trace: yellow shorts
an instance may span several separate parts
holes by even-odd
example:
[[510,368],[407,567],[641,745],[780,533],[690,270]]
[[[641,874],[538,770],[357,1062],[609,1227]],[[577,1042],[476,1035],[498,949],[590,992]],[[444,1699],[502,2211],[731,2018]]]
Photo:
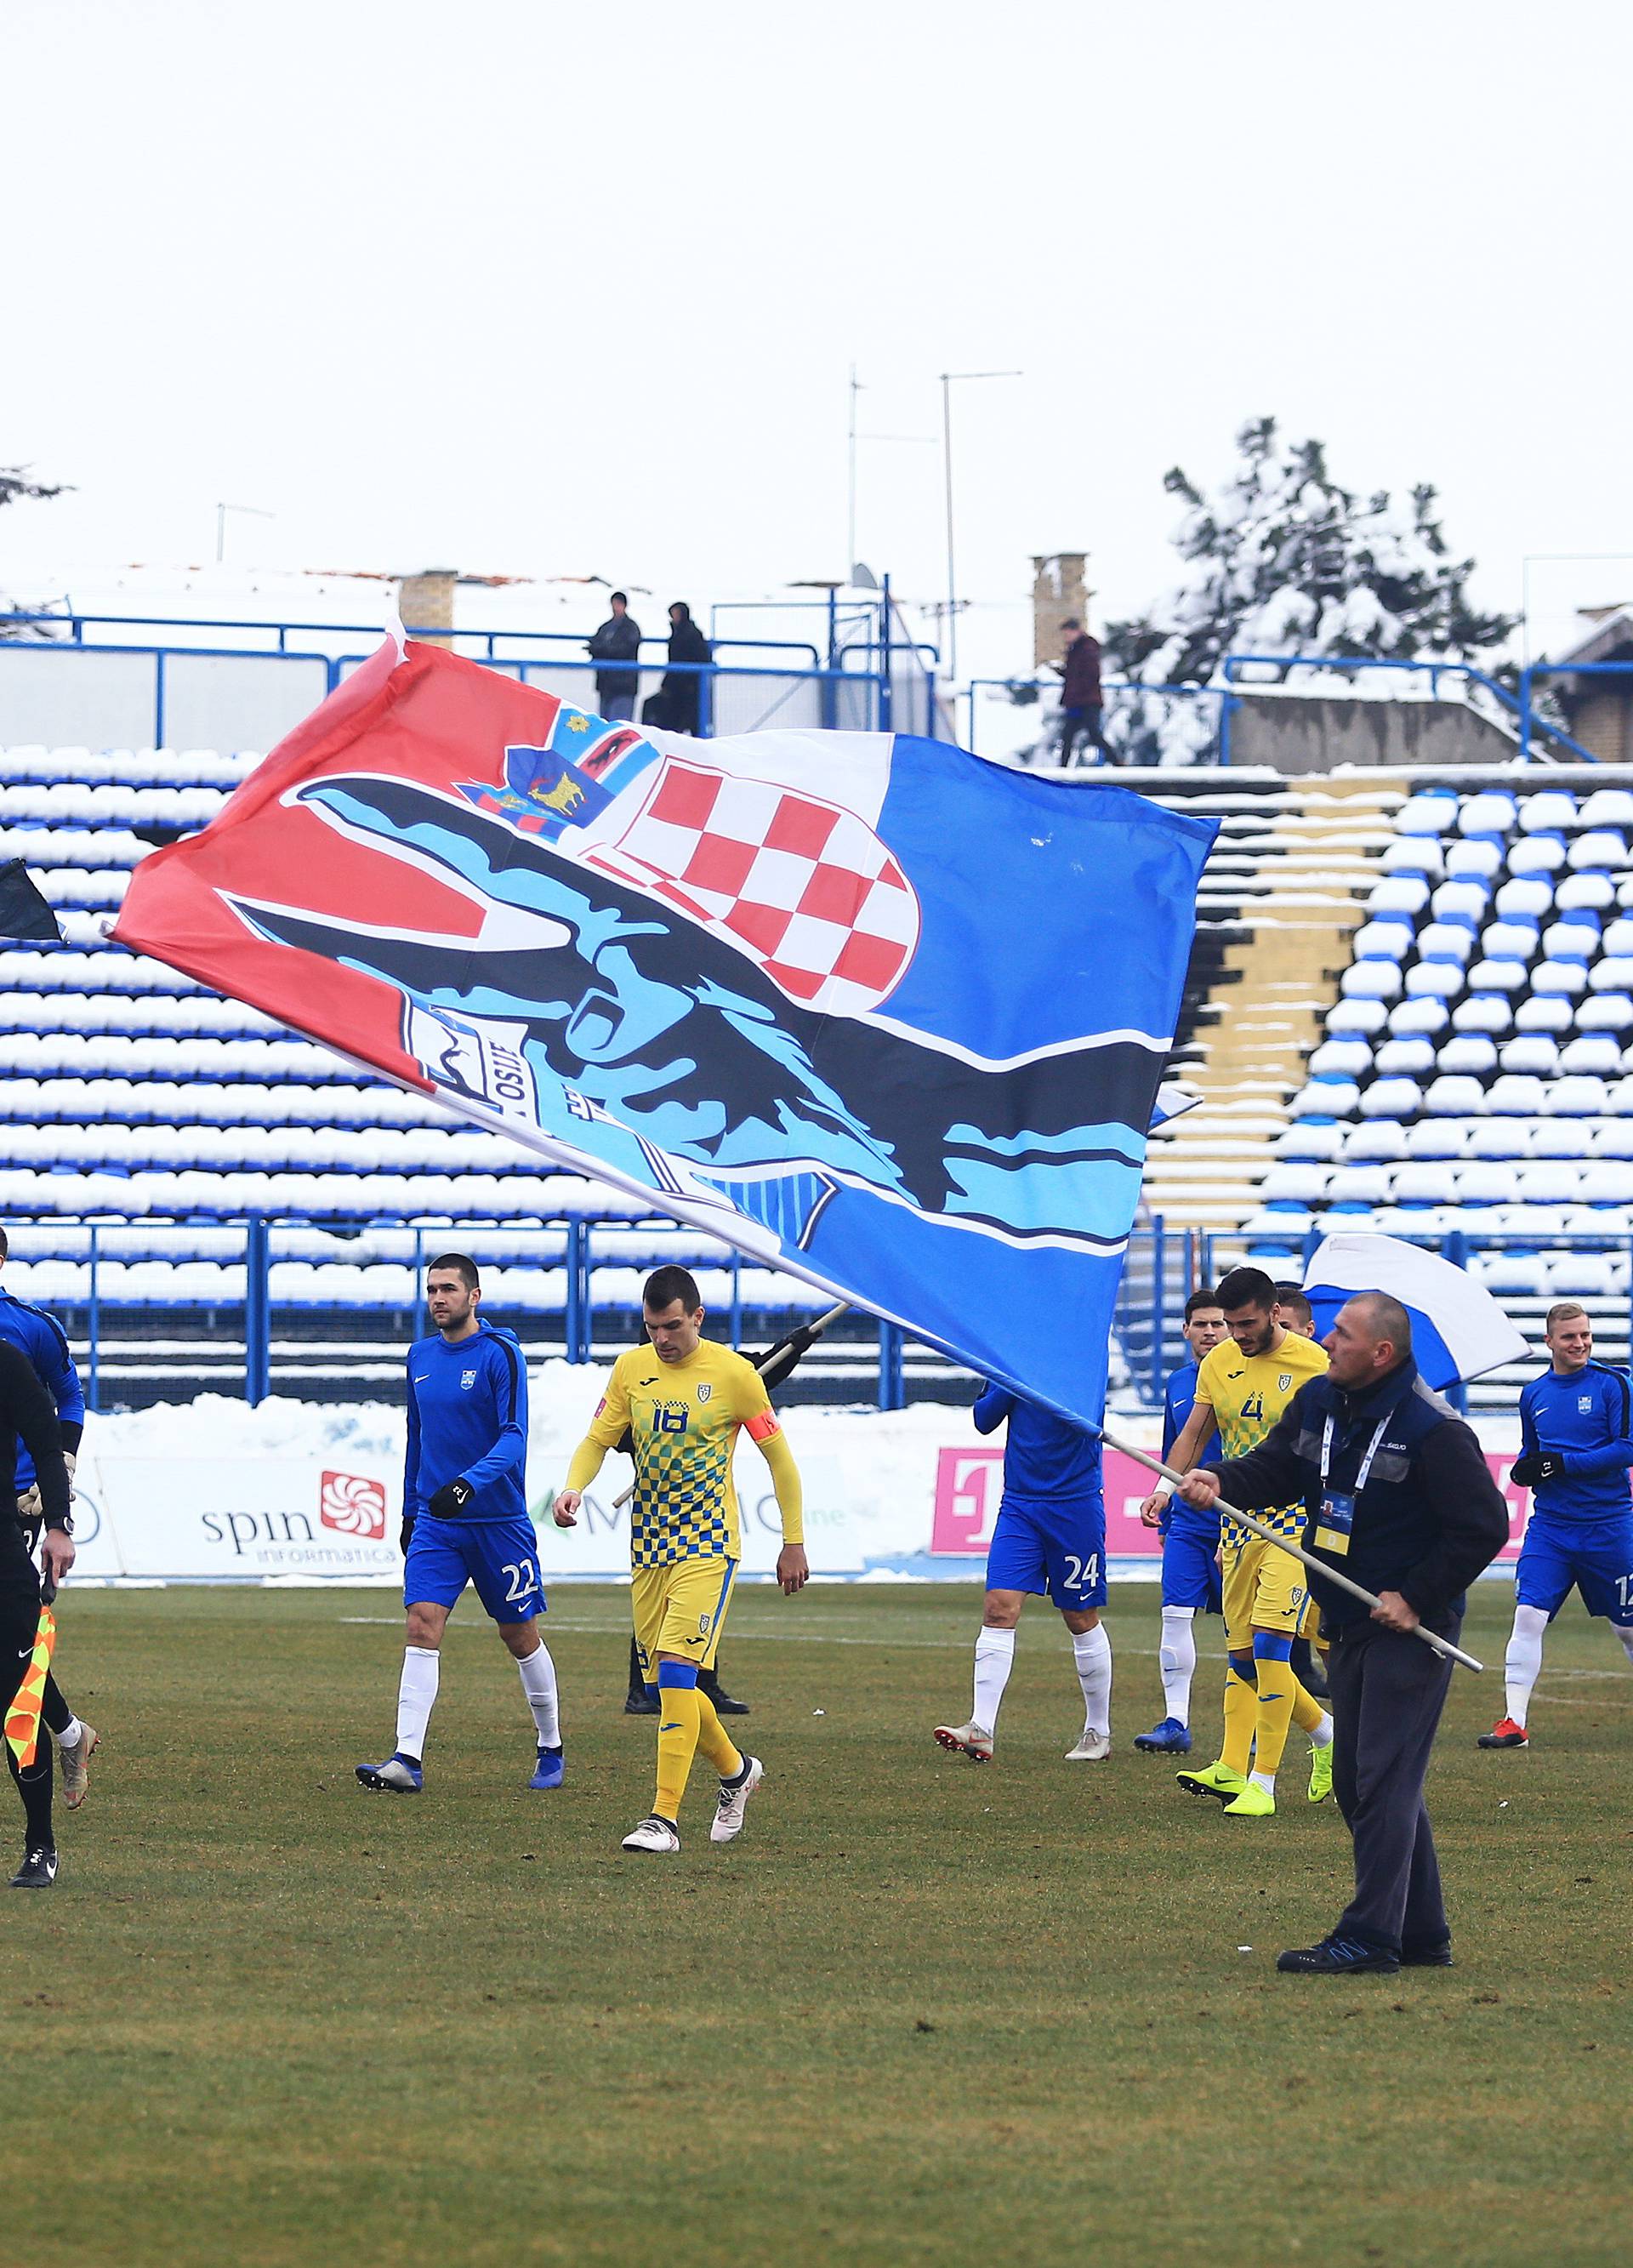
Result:
[[673,1563],[634,1569],[632,1580],[632,1609],[637,1653],[645,1683],[656,1683],[659,1654],[671,1654],[708,1669],[713,1667],[739,1562],[721,1556],[688,1557]]
[[1293,1637],[1313,1633],[1316,1617],[1303,1565],[1291,1554],[1248,1533],[1239,1543],[1226,1539],[1222,1547],[1223,1609],[1228,1652],[1251,1652],[1253,1631],[1259,1629]]

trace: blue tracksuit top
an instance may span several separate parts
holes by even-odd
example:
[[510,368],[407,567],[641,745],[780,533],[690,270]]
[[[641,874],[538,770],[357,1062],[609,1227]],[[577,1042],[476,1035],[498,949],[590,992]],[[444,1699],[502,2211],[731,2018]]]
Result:
[[1629,1469],[1633,1463],[1633,1401],[1626,1373],[1591,1360],[1582,1370],[1563,1376],[1551,1367],[1525,1387],[1519,1403],[1524,1454],[1551,1453],[1563,1457],[1565,1469],[1558,1477],[1540,1484],[1534,1494],[1534,1517],[1579,1526],[1626,1518],[1629,1511]]
[[1070,1501],[1099,1498],[1101,1489],[1101,1449],[1099,1439],[1044,1409],[996,1386],[987,1385],[978,1397],[972,1411],[977,1430],[985,1435],[1008,1419],[1004,1469],[1005,1491],[1032,1502]]
[[[85,1404],[79,1378],[61,1325],[46,1311],[24,1302],[0,1289],[0,1338],[24,1352],[55,1403],[65,1450],[77,1451],[85,1415]],[[17,1443],[16,1491],[20,1495],[33,1486],[36,1476],[32,1457],[19,1436]]]
[[[1195,1405],[1200,1365],[1194,1360],[1183,1366],[1169,1377],[1165,1395],[1164,1429],[1161,1455],[1166,1462]],[[1222,1461],[1222,1447],[1217,1426],[1209,1436],[1198,1465],[1212,1465]]]
[[408,1359],[408,1432],[403,1498],[405,1515],[416,1519],[425,1514],[430,1499],[444,1484],[463,1477],[476,1491],[460,1519],[466,1521],[509,1520],[527,1515],[525,1478],[527,1427],[527,1383],[519,1345],[511,1331],[481,1322],[476,1335],[449,1344],[439,1332],[414,1344]]

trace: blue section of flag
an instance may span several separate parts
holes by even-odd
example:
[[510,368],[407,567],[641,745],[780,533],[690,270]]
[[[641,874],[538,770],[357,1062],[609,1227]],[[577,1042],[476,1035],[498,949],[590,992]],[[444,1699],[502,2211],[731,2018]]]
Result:
[[[1431,1314],[1403,1300],[1412,1327],[1413,1353],[1421,1376],[1434,1390],[1442,1391],[1459,1381],[1459,1366]],[[1341,1307],[1355,1294],[1355,1291],[1325,1284],[1306,1285],[1304,1288],[1312,1307],[1317,1339],[1325,1339]]]

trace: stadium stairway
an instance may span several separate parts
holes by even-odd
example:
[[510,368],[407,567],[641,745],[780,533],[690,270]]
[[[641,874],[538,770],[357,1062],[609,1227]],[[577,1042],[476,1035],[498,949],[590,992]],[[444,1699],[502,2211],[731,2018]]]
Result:
[[1201,1091],[1203,1101],[1176,1123],[1172,1138],[1152,1144],[1146,1167],[1146,1205],[1173,1229],[1235,1230],[1254,1213],[1291,1095],[1304,1084],[1306,1064],[1350,958],[1350,941],[1405,791],[1395,778],[1339,774],[1302,780],[1268,771],[1125,774],[1128,784],[1169,807],[1218,819],[1221,829],[1199,888],[1197,932],[1171,1069]]

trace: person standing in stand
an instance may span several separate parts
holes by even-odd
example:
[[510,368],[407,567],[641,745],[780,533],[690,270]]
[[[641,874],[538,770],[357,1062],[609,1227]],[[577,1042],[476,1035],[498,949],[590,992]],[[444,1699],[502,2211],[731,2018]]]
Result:
[[614,667],[607,665],[631,663],[637,661],[642,635],[638,622],[629,615],[627,593],[617,590],[611,594],[609,618],[599,626],[587,643],[589,655],[599,666],[594,677],[599,713],[607,721],[628,721],[633,718],[639,684],[638,667]]
[[1100,644],[1076,618],[1070,618],[1061,625],[1066,644],[1062,663],[1062,721],[1059,762],[1063,770],[1073,764],[1078,740],[1085,739],[1103,763],[1110,761],[1110,752],[1101,733],[1102,700]]

